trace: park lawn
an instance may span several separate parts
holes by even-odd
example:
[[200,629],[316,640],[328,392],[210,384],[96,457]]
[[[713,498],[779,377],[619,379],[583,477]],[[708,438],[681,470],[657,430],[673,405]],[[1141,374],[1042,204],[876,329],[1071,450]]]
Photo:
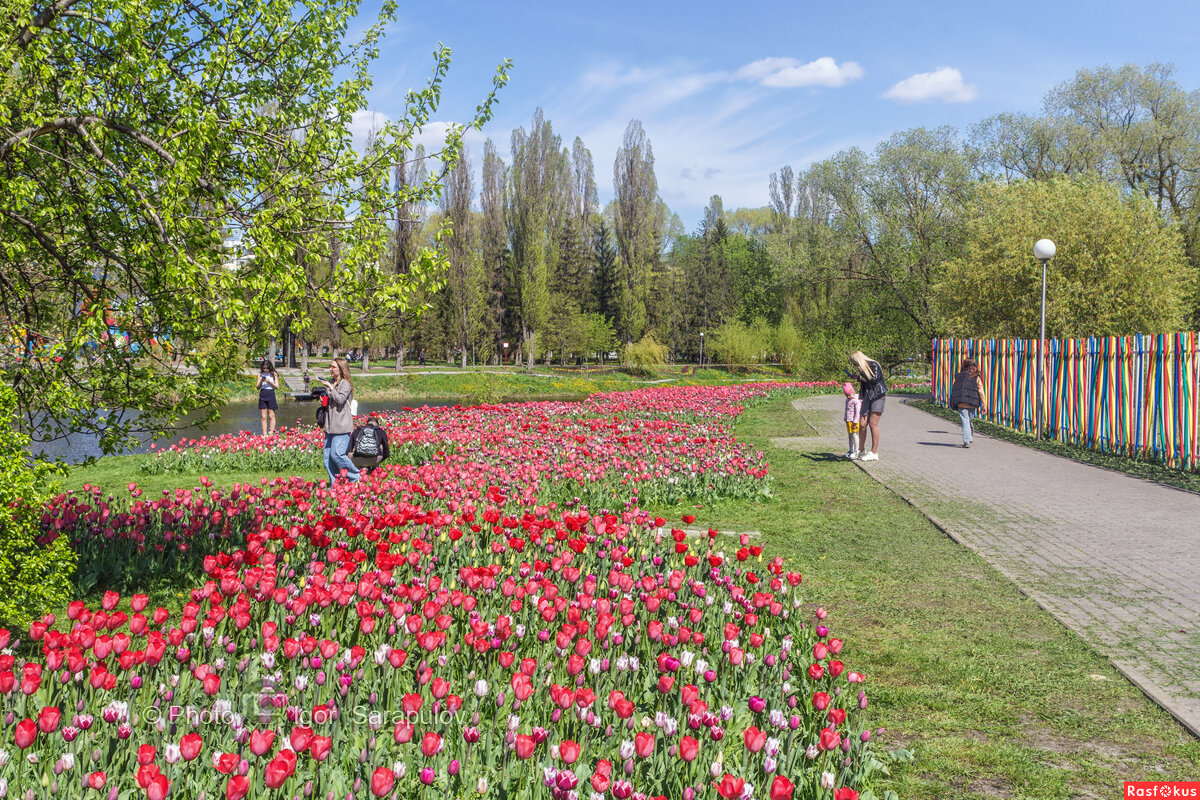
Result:
[[[408,367],[402,375],[373,369],[366,376],[356,371],[351,375],[359,400],[393,401],[461,399],[464,404],[520,400],[557,399],[583,399],[596,392],[631,390],[657,384],[682,386],[703,385],[721,385],[764,380],[797,380],[775,368],[763,367],[744,373],[735,373],[722,369],[701,369],[686,373],[679,366],[665,366],[641,376],[631,375],[610,366],[582,371],[565,371],[536,364],[530,373],[518,368],[479,367],[462,370],[452,367],[420,368]],[[246,401],[258,397],[251,377],[230,387],[230,399]]]
[[1200,773],[1200,743],[1086,645],[973,552],[952,541],[921,514],[845,459],[826,452],[804,452],[802,442],[774,444],[773,439],[808,436],[827,419],[806,420],[791,404],[791,397],[778,396],[748,410],[737,424],[737,435],[769,455],[774,501],[729,501],[697,512],[697,519],[724,530],[761,531],[772,554],[780,554],[804,576],[805,598],[829,609],[831,634],[848,642],[842,658],[850,669],[866,672],[871,724],[887,728],[877,740],[883,749],[908,748],[915,752],[914,763],[893,765],[894,788],[903,800],[930,798],[1108,798],[1118,796],[1126,779],[1195,780]]
[[294,469],[285,473],[269,474],[261,472],[229,472],[145,474],[140,468],[141,463],[154,456],[144,454],[106,457],[98,459],[90,465],[73,467],[68,476],[59,480],[61,490],[80,490],[86,485],[98,486],[105,494],[128,499],[128,485],[135,482],[142,490],[145,496],[154,497],[166,491],[182,488],[205,490],[200,481],[201,476],[209,477],[217,488],[230,488],[236,484],[256,484],[274,477],[297,475],[313,481],[328,480],[321,459],[321,455],[318,451],[314,456],[311,468],[298,473]]

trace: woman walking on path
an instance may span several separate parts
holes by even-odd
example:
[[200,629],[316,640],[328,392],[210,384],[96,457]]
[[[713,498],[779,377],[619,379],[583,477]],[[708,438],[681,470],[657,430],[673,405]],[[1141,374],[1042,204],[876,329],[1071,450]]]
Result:
[[276,394],[279,384],[279,377],[273,364],[268,360],[262,360],[256,386],[259,391],[259,402],[262,436],[275,433],[277,428],[276,417],[276,412],[278,408]]
[[969,448],[973,438],[971,418],[972,412],[981,413],[985,411],[984,397],[985,393],[978,365],[971,358],[966,358],[962,363],[960,371],[955,377],[952,387],[950,399],[951,408],[956,409],[960,415],[962,427],[963,448]]
[[337,475],[344,469],[350,482],[357,482],[360,478],[359,470],[353,463],[347,454],[351,434],[354,428],[351,406],[353,398],[353,386],[349,376],[349,368],[345,359],[337,358],[330,363],[330,381],[318,380],[328,391],[328,407],[325,425],[324,462],[332,489]]
[[[859,440],[860,460],[865,461],[877,461],[880,441],[879,420],[884,410],[887,388],[881,365],[860,351],[854,351],[849,358],[856,371],[860,384],[861,414],[859,426]],[[868,429],[871,436],[871,452],[865,451]]]

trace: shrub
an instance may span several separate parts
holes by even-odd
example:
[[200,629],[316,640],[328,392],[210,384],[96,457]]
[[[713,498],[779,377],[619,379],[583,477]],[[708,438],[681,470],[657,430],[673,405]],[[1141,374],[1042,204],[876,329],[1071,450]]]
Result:
[[757,339],[749,326],[739,321],[729,321],[714,333],[712,348],[718,362],[726,364],[731,371],[746,371],[760,360],[763,348],[767,343]]
[[622,349],[621,356],[622,367],[631,374],[646,375],[653,375],[657,366],[666,363],[669,348],[657,342],[652,333],[647,333],[639,342],[626,344]]
[[797,373],[800,367],[802,355],[802,341],[798,331],[790,319],[784,317],[774,332],[774,348],[779,358],[780,364],[786,373],[793,375]]
[[40,520],[43,506],[57,491],[51,480],[53,475],[66,472],[61,466],[32,459],[29,453],[30,437],[19,430],[15,422],[16,396],[10,387],[0,383],[0,532],[0,586],[5,588],[0,594],[0,625],[23,629],[49,609],[64,604],[70,597],[71,577],[75,567],[75,556],[64,536],[47,543],[40,541]]

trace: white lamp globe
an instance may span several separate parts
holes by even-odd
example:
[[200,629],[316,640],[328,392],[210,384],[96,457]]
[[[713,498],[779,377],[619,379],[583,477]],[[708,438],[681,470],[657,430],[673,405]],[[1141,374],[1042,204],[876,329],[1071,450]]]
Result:
[[1036,242],[1034,246],[1034,254],[1036,259],[1043,261],[1052,259],[1056,253],[1056,246],[1054,242],[1048,239],[1041,239]]

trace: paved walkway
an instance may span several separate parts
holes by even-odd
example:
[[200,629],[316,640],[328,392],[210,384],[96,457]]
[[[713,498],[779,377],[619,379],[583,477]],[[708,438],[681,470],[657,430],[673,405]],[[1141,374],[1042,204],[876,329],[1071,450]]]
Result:
[[[862,469],[918,508],[957,541],[971,548],[1114,664],[1124,674],[1196,735],[1200,737],[1200,496],[977,435],[971,449],[961,449],[960,426],[919,410],[892,396],[881,422],[880,461],[859,464]],[[824,396],[794,401],[814,421],[828,413],[828,425],[819,425],[821,444],[840,454],[846,451],[841,398]]]

